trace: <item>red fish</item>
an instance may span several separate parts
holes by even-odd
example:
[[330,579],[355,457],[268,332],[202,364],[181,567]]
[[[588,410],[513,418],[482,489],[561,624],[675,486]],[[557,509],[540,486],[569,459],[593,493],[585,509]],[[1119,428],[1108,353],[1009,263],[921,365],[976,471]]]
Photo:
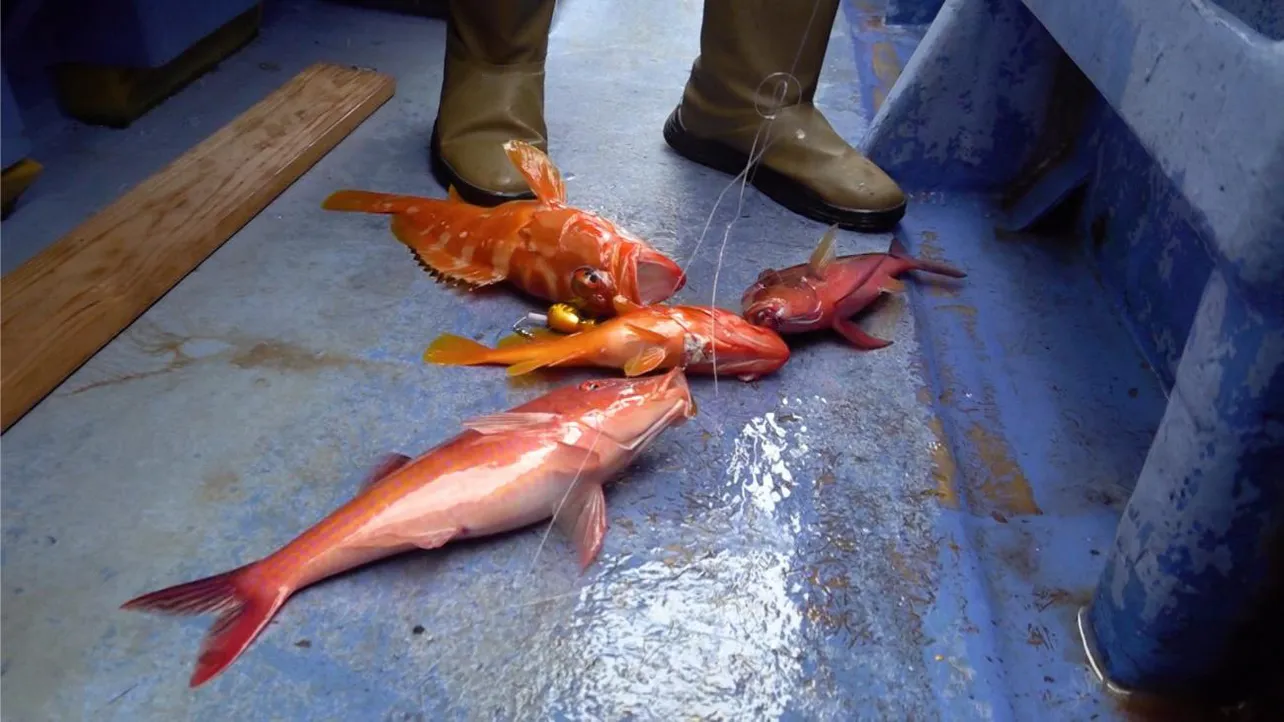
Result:
[[[685,285],[685,274],[671,258],[597,214],[568,206],[565,186],[560,174],[547,155],[532,145],[515,140],[505,143],[507,155],[535,192],[536,199],[510,201],[491,208],[464,203],[451,188],[447,200],[358,190],[337,190],[321,204],[327,210],[390,214],[393,234],[428,268],[447,279],[479,288],[506,280],[534,297],[555,302],[583,302],[599,315],[611,312],[610,299],[617,293],[644,306],[668,299]],[[572,273],[579,268],[596,269],[601,275],[595,279],[610,288],[610,295],[590,294],[591,298],[581,298],[582,289],[572,287]]]
[[744,317],[753,324],[787,334],[832,327],[856,348],[870,350],[889,346],[891,341],[875,337],[865,332],[851,318],[869,306],[882,294],[903,290],[904,286],[896,277],[907,271],[921,270],[956,278],[966,277],[964,272],[943,263],[910,257],[898,238],[893,238],[888,253],[867,253],[835,258],[836,227],[830,227],[807,263],[781,270],[765,269],[741,297]]
[[626,467],[666,429],[683,423],[697,413],[684,374],[676,369],[666,374],[637,379],[600,379],[563,387],[516,408],[464,422],[464,431],[414,459],[393,454],[375,469],[357,496],[274,553],[226,573],[152,592],[125,603],[122,608],[181,615],[215,614],[219,616],[204,641],[189,685],[199,686],[226,668],[250,645],[292,593],[322,579],[387,556],[415,549],[432,550],[453,541],[501,533],[551,518],[575,541],[583,570],[600,552],[608,523],[602,486]]
[[433,341],[424,354],[425,361],[446,365],[507,364],[509,376],[518,376],[545,367],[593,366],[623,369],[627,376],[637,376],[659,368],[683,367],[688,373],[714,373],[735,376],[747,382],[777,370],[789,360],[790,348],[776,332],[750,324],[734,313],[716,307],[667,305],[638,306],[616,297],[616,316],[570,335],[547,337],[526,343],[491,348],[456,335],[444,334]]

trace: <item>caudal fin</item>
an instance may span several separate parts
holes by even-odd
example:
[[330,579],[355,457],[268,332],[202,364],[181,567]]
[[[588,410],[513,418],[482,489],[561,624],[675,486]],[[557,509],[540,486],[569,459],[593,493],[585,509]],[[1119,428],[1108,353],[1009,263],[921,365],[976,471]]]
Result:
[[905,260],[912,264],[911,270],[920,270],[955,278],[964,278],[967,274],[963,271],[950,265],[940,262],[911,256],[898,236],[894,236],[889,247],[888,255]]
[[323,201],[322,206],[324,210],[392,214],[422,210],[426,212],[431,208],[448,202],[447,200],[360,190],[340,190],[333,193]]
[[191,687],[197,687],[223,671],[242,653],[259,634],[292,591],[255,579],[255,563],[225,573],[148,593],[122,604],[122,609],[173,615],[218,614],[217,618],[203,641],[195,668],[189,683]]
[[444,365],[470,365],[483,364],[489,362],[494,350],[472,340],[452,334],[447,333],[439,336],[430,343],[423,356],[424,361]]

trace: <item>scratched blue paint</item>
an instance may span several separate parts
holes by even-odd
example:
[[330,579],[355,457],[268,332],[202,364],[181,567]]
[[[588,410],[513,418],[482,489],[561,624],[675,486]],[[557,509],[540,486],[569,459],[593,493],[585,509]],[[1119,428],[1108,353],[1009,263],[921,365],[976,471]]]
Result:
[[885,16],[887,25],[923,25],[930,24],[942,6],[944,0],[886,0]]
[[[1100,94],[1079,100],[1097,109],[1070,143],[1076,148],[1015,206],[1021,228],[1086,178],[1078,227],[1105,291],[1172,396],[1124,517],[1091,608],[1105,673],[1116,683],[1145,690],[1217,693],[1249,663],[1231,664],[1232,637],[1267,583],[1263,553],[1281,521],[1278,500],[1260,489],[1279,473],[1261,453],[1279,454],[1283,403],[1278,394],[1284,272],[1284,120],[1272,108],[1284,87],[1284,57],[1269,39],[1276,13],[1263,3],[1232,3],[1233,14],[1201,1],[1169,7],[1131,0],[1121,0],[1108,8],[1033,0],[947,2],[871,128],[866,149],[883,166],[914,189],[978,190],[1003,188],[1024,169],[1036,134],[994,118],[991,108],[1017,119],[1038,118],[1053,98],[1048,69],[1070,58]],[[1029,425],[1006,434],[1016,450],[1034,442],[1019,439]],[[1097,156],[1092,174],[1073,167],[1089,154]],[[960,166],[951,153],[964,144],[974,152]],[[955,102],[965,116],[941,121]],[[1021,401],[997,402],[998,418]],[[1034,490],[1041,489],[1035,471],[1027,468]],[[1100,364],[1087,356],[1068,363]],[[1198,392],[1201,382],[1219,384]]]
[[1029,160],[1035,139],[1044,123],[1048,91],[1058,66],[1055,43],[1022,5],[1012,0],[947,0],[925,34],[918,52],[907,62],[898,82],[873,120],[863,145],[869,156],[910,188],[994,193],[1013,181]]

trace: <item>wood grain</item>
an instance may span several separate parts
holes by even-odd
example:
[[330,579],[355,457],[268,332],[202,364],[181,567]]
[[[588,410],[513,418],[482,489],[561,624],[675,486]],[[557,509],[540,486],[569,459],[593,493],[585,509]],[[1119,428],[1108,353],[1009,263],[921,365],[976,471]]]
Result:
[[250,109],[9,274],[0,283],[0,409],[4,431],[151,306],[382,105],[395,92],[395,80],[377,72],[321,63],[307,68]]

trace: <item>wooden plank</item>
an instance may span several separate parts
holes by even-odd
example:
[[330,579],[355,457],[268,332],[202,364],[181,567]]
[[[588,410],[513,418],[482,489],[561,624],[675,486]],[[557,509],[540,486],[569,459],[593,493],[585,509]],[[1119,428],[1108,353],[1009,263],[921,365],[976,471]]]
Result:
[[377,72],[321,63],[306,69],[250,109],[9,274],[0,283],[0,418],[4,431],[151,306],[393,95],[396,81]]

